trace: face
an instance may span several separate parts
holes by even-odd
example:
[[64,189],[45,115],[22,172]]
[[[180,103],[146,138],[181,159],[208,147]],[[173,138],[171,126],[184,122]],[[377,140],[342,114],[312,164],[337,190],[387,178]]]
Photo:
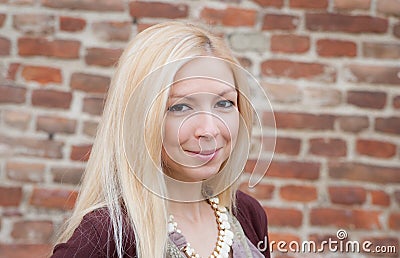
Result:
[[[208,58],[200,58],[189,62],[182,67],[175,76],[176,83],[171,86],[168,100],[163,129],[163,146],[162,155],[165,173],[171,177],[181,181],[194,182],[204,180],[217,173],[228,158],[236,142],[239,126],[239,113],[237,107],[238,94],[234,86],[234,80],[232,72],[228,65],[220,60]],[[200,76],[208,78],[198,78]],[[196,76],[197,78],[189,78]]]

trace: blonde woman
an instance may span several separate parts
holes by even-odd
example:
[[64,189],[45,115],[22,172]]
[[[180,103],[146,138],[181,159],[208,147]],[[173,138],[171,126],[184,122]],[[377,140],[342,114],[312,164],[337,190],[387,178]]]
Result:
[[256,200],[238,190],[237,179],[243,169],[248,153],[253,111],[247,98],[248,90],[245,76],[222,39],[197,26],[180,22],[168,22],[153,26],[142,32],[129,44],[120,59],[109,90],[103,116],[86,169],[76,206],[53,251],[52,257],[181,257],[269,257],[269,251],[262,247],[267,246],[267,220],[264,210]]

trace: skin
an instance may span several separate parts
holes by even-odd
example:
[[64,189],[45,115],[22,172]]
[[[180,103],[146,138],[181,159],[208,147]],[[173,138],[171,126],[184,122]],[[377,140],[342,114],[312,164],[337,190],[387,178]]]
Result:
[[[171,88],[167,105],[168,109],[165,116],[162,158],[165,166],[165,173],[175,179],[186,182],[195,182],[207,179],[219,172],[224,161],[228,159],[232,149],[235,145],[239,127],[239,112],[237,108],[237,92],[234,87],[234,78],[231,70],[224,62],[216,60],[212,61],[208,60],[196,59],[183,66],[175,76],[176,82]],[[169,206],[170,213],[174,216],[183,235],[200,256],[205,257],[209,256],[215,247],[218,231],[214,213],[209,204],[205,201],[185,203],[170,201]],[[197,78],[185,79],[192,76],[204,76],[213,78]],[[201,189],[190,189],[196,191]]]

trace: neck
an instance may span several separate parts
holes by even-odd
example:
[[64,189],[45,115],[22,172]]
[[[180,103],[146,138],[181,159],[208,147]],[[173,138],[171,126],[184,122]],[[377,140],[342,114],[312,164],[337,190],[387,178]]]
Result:
[[166,180],[167,192],[167,199],[170,200],[180,202],[194,202],[202,200],[204,200],[204,198],[202,194],[202,182],[185,182],[173,179],[174,178],[166,177],[165,180]]
[[209,204],[204,200],[203,201],[189,202],[183,202],[169,201],[168,204],[169,213],[173,215],[174,217],[179,218],[184,218],[184,219],[195,223],[201,221],[205,217],[210,214],[211,208]]

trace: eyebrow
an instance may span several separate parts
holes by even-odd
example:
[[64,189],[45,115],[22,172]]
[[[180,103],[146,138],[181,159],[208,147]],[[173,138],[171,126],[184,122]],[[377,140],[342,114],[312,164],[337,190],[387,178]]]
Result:
[[[185,95],[171,95],[170,98],[175,98],[173,99],[177,98],[179,99],[184,98],[190,100],[194,98],[190,96],[187,95],[194,95],[192,94],[187,94]],[[236,93],[236,89],[231,87],[230,88],[230,89],[225,90],[219,93],[220,94],[215,94],[211,93],[214,95],[223,96],[228,93],[233,92],[235,91]],[[205,92],[199,92],[202,93],[207,93]]]

